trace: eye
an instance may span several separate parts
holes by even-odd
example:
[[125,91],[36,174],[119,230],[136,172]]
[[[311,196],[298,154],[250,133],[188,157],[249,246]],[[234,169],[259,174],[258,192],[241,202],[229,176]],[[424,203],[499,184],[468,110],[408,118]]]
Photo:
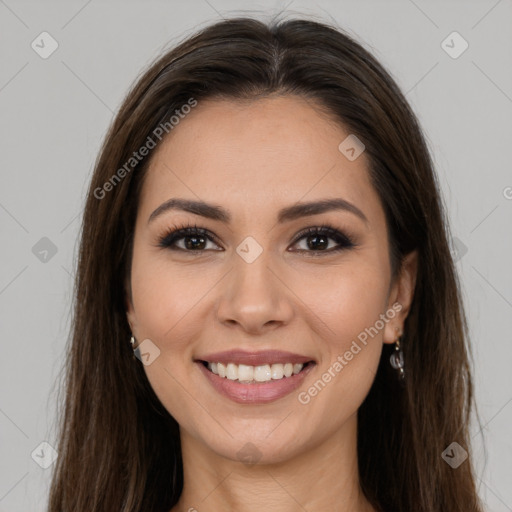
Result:
[[[298,234],[295,240],[294,245],[303,240],[305,240],[305,248],[300,248],[298,252],[328,253],[336,252],[354,247],[356,245],[349,236],[336,229],[329,225],[324,225],[316,227],[310,227]],[[334,241],[335,242],[334,247],[330,244],[329,240]]]
[[[190,252],[197,251],[201,252],[208,248],[208,242],[211,242],[218,246],[215,242],[215,237],[203,228],[199,228],[195,226],[175,226],[162,237],[158,240],[158,246],[174,250],[180,250]],[[180,246],[178,242],[184,241],[184,243]]]
[[[306,243],[304,248],[299,248],[296,252],[311,253],[315,255],[321,255],[321,253],[332,253],[351,248],[356,245],[349,236],[336,229],[329,225],[321,225],[323,226],[311,227],[302,231],[297,235],[292,245],[296,245],[304,239]],[[208,249],[212,250],[223,250],[208,247],[209,242],[215,246],[219,247],[215,236],[207,230],[196,226],[184,225],[186,226],[175,226],[172,228],[158,240],[158,246],[172,250],[179,250],[187,252],[203,252]],[[334,241],[334,247],[329,242]]]

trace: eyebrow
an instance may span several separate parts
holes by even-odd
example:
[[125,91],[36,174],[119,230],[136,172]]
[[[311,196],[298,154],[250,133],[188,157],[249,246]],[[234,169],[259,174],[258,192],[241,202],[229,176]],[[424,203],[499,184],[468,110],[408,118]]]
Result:
[[[288,222],[306,216],[311,216],[333,210],[341,210],[349,212],[356,215],[366,223],[369,221],[362,211],[353,204],[341,198],[330,198],[310,202],[300,203],[281,209],[278,213],[278,223]],[[148,223],[165,212],[172,210],[181,210],[207,218],[229,224],[232,218],[230,212],[221,206],[199,201],[187,199],[173,198],[163,203],[152,212],[148,219]]]

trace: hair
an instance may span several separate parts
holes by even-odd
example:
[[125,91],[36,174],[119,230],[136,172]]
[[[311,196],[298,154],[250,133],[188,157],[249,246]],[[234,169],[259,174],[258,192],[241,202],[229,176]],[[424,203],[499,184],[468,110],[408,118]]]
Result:
[[370,179],[384,207],[388,230],[392,276],[396,278],[405,255],[416,249],[419,255],[416,288],[402,338],[407,384],[402,387],[388,361],[394,345],[385,345],[373,385],[358,411],[358,454],[360,486],[368,500],[378,509],[388,512],[482,512],[471,457],[454,470],[440,455],[454,440],[470,452],[469,425],[474,402],[469,338],[458,279],[450,250],[448,221],[431,157],[416,117],[392,77],[371,54],[340,28],[316,21],[300,19],[261,21],[244,16],[215,22],[192,34],[154,61],[131,88],[110,127],[95,165],[83,214],[74,296],[71,338],[65,361],[65,399],[58,409],[59,427],[58,454],[50,489],[49,512],[167,511],[176,504],[184,487],[179,425],[157,398],[140,363],[134,357],[129,341],[131,333],[126,314],[134,230],[141,187],[151,157],[143,158],[110,187],[105,186],[162,123],[192,98],[199,103],[205,99],[255,100],[273,95],[294,95],[308,100],[364,142]]

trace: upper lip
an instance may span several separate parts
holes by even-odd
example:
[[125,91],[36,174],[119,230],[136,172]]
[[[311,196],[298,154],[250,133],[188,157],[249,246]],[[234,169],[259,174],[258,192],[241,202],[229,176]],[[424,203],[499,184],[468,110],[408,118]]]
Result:
[[313,358],[306,356],[290,352],[277,350],[269,350],[254,352],[239,350],[231,350],[213,353],[199,357],[195,360],[227,364],[229,363],[240,364],[251,366],[257,366],[267,364],[279,364],[294,363],[292,364],[306,363],[314,360]]

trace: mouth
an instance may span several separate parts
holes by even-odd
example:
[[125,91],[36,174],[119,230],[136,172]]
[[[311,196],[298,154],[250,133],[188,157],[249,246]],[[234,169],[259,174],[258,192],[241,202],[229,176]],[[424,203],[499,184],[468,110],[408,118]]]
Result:
[[198,360],[207,370],[220,378],[235,381],[241,384],[248,384],[252,385],[274,381],[279,381],[284,379],[288,379],[305,371],[316,363],[312,360],[304,363],[268,363],[254,366],[250,365],[230,363],[225,364],[220,362],[215,362],[202,360]]
[[201,372],[213,389],[222,395],[239,404],[263,404],[275,401],[289,395],[301,385],[316,365],[316,361],[310,358],[287,352],[270,351],[255,353],[250,353],[239,351],[232,351],[208,355],[194,360],[195,365]]

